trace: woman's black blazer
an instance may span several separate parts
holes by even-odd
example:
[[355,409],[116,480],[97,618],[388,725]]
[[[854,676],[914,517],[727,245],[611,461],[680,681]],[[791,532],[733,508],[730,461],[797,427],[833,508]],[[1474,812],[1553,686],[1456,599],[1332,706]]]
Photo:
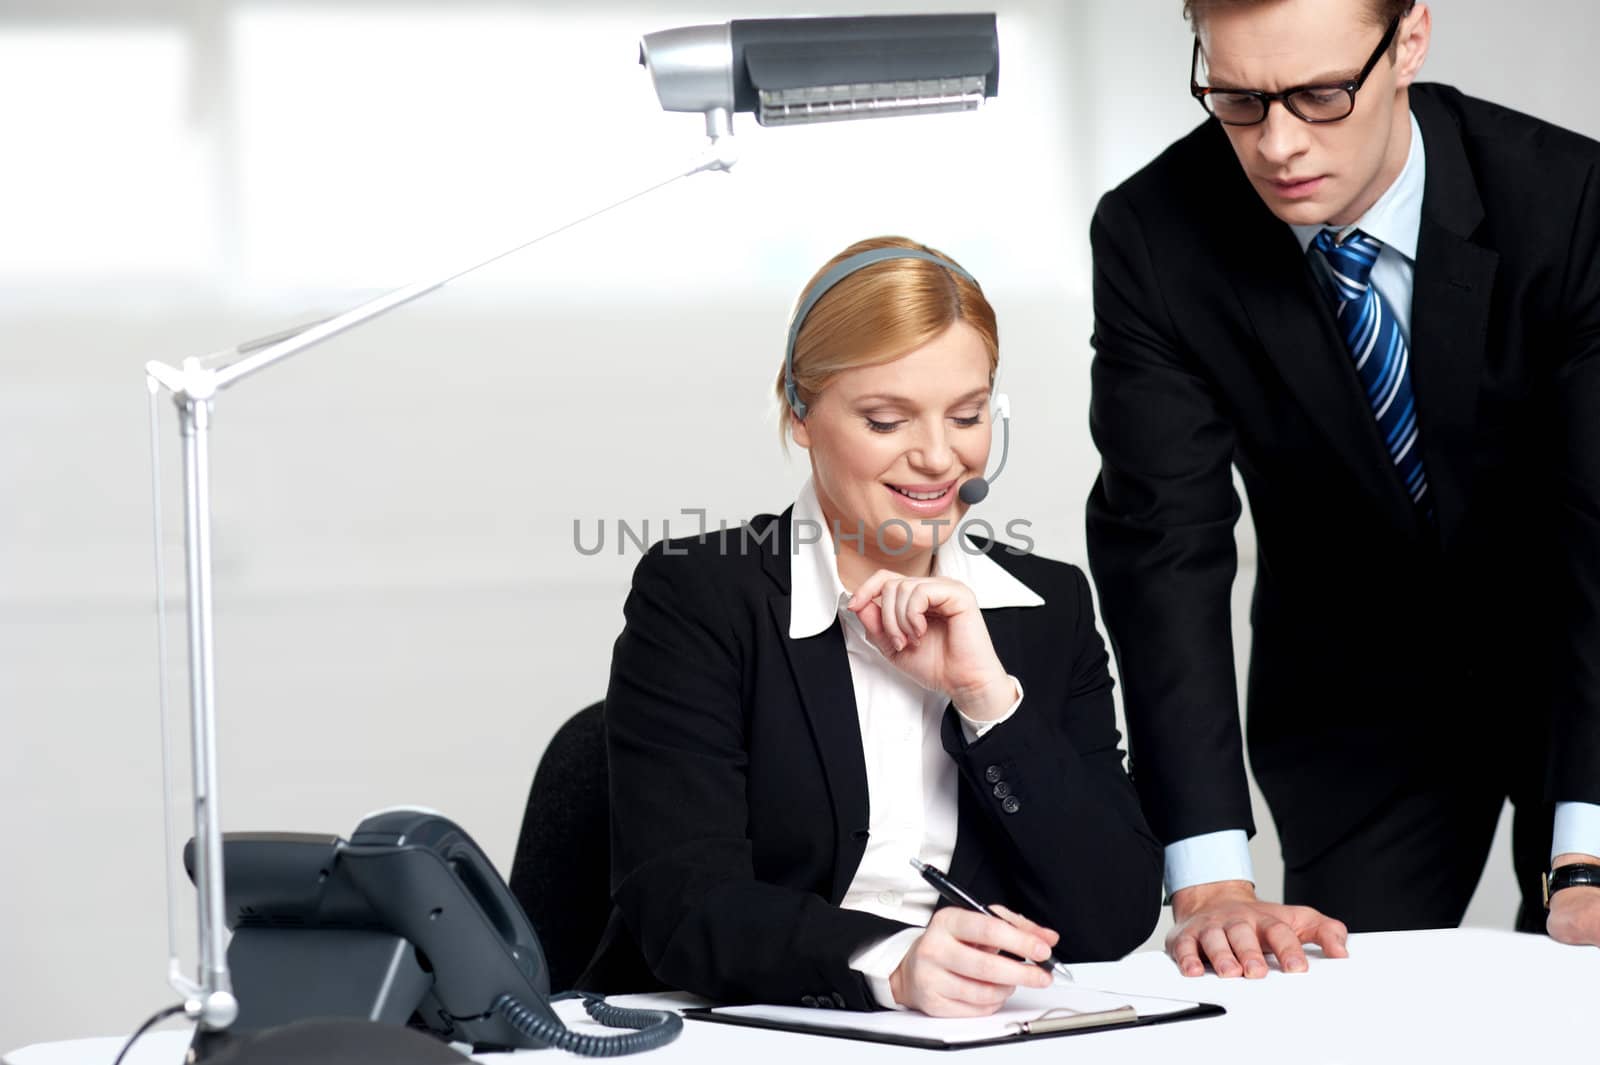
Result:
[[[673,987],[721,1000],[876,1009],[868,983],[847,962],[859,947],[907,927],[890,919],[837,906],[857,870],[869,834],[868,782],[841,624],[811,638],[790,640],[790,519],[761,514],[737,531],[657,543],[638,564],[615,651],[605,706],[610,782],[613,913],[600,947],[578,986],[607,993]],[[990,557],[1046,600],[1044,606],[983,611],[999,659],[1024,687],[1024,701],[1014,716],[970,745],[947,707],[942,742],[959,767],[958,834],[950,874],[986,902],[1000,902],[1061,932],[1060,956],[1084,961],[1116,959],[1144,942],[1159,915],[1162,858],[1123,767],[1105,652],[1085,578],[1076,567],[986,544]]]

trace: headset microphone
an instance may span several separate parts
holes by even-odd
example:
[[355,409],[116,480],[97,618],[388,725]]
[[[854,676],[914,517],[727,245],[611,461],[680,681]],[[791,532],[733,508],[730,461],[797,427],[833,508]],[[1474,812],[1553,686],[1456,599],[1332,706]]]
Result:
[[960,486],[958,494],[961,501],[970,506],[983,501],[987,496],[993,481],[997,480],[1006,465],[1009,449],[1009,422],[1010,414],[1008,397],[1002,393],[996,393],[994,409],[1002,424],[1002,454],[998,465],[993,475],[987,478],[980,476],[969,480]]

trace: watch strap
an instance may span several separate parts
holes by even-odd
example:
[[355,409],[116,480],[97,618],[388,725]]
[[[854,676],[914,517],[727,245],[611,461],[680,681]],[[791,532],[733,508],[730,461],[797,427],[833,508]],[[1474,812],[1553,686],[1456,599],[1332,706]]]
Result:
[[1548,910],[1551,896],[1556,892],[1569,887],[1582,886],[1600,887],[1600,864],[1582,863],[1573,863],[1558,867],[1543,875],[1544,903]]

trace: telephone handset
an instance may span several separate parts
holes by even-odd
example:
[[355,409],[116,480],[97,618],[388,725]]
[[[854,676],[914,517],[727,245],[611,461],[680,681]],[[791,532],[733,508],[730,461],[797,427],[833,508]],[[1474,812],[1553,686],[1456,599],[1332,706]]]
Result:
[[[248,833],[224,835],[223,847],[226,913],[234,934],[227,953],[241,1012],[233,1028],[247,1033],[310,1018],[356,1017],[420,1027],[447,1041],[471,1043],[476,1049],[557,1047],[582,1054],[613,1055],[651,1049],[673,1040],[682,1028],[677,1013],[621,1009],[579,992],[588,1013],[603,1024],[639,1030],[612,1036],[572,1033],[551,1008],[546,961],[531,923],[480,848],[458,825],[436,812],[402,807],[368,815],[347,840],[323,835]],[[183,855],[192,877],[192,840]]]

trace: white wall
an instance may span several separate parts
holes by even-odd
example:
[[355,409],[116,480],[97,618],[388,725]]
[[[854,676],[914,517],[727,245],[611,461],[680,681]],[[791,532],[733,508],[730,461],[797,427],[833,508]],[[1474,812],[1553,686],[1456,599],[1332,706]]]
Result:
[[[404,801],[439,807],[458,819],[507,868],[532,767],[555,726],[602,691],[633,554],[584,557],[572,548],[573,523],[649,522],[653,537],[686,506],[729,520],[785,505],[804,468],[778,451],[767,398],[790,301],[811,268],[855,237],[900,231],[943,247],[982,277],[1002,316],[1005,385],[1016,406],[1013,466],[985,510],[1032,521],[1039,551],[1083,563],[1081,504],[1096,468],[1087,430],[1087,221],[1096,196],[1200,118],[1182,88],[1190,41],[1173,0],[1002,3],[1002,98],[985,114],[773,132],[741,123],[741,167],[671,188],[254,380],[220,401],[215,438],[219,696],[225,827],[348,831],[367,809]],[[123,1032],[167,1000],[144,361],[202,353],[336,309],[538,223],[602,186],[626,186],[698,144],[698,120],[658,113],[633,58],[639,32],[691,22],[800,12],[779,2],[655,4],[35,0],[0,4],[0,99],[0,117],[0,579],[0,959],[0,1050],[38,1040]],[[1582,66],[1597,42],[1580,0],[1543,4],[1536,20],[1486,1],[1440,0],[1432,75],[1596,135]],[[1507,927],[1513,898],[1503,840],[1468,920]],[[181,556],[172,418],[162,411],[169,585],[177,586]],[[1282,882],[1270,820],[1262,808],[1255,854],[1264,893]],[[172,629],[173,710],[184,709],[181,612]],[[963,10],[974,4],[880,0],[872,11]],[[803,13],[854,13],[857,5],[819,2]]]

